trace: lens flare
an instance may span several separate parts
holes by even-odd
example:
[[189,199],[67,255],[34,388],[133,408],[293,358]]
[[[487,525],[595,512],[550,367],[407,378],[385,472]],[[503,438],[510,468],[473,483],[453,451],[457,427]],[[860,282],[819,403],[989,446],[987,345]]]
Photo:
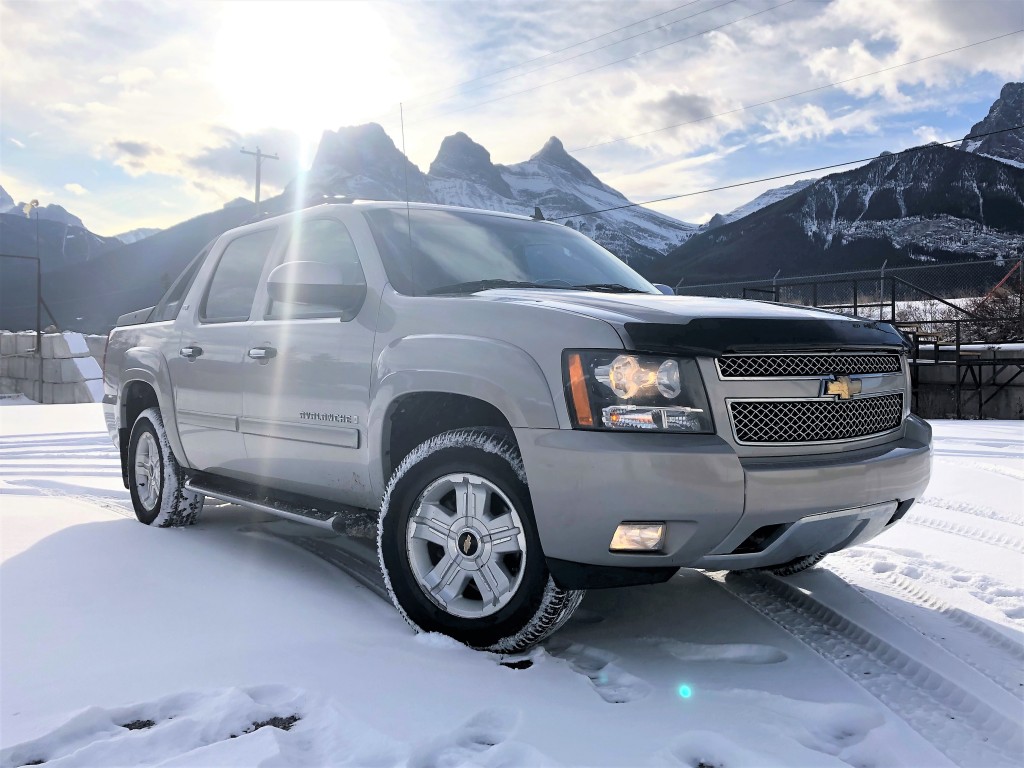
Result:
[[688,699],[692,697],[693,691],[689,685],[684,684],[679,686],[678,691],[679,696],[684,699]]

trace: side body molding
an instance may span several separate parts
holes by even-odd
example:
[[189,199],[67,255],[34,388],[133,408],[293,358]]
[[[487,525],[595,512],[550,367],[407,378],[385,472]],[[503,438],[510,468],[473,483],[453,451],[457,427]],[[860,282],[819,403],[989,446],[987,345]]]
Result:
[[387,479],[383,477],[382,458],[383,433],[391,405],[403,395],[421,392],[435,392],[464,395],[487,402],[500,410],[513,428],[558,428],[558,418],[548,381],[536,361],[522,349],[506,342],[465,335],[420,335],[398,339],[383,349],[376,360],[375,373],[371,387],[368,432],[371,483],[378,494],[382,494]]

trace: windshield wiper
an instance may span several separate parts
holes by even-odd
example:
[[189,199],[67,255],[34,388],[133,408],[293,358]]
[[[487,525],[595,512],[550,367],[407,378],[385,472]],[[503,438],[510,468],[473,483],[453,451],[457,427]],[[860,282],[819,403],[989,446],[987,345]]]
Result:
[[479,291],[502,288],[547,289],[552,288],[559,288],[566,289],[568,286],[550,285],[530,282],[501,279],[485,279],[481,280],[470,281],[439,287],[427,291],[425,295],[474,293]]
[[600,292],[617,293],[649,293],[640,289],[630,287],[616,283],[593,283],[573,286],[576,289]]

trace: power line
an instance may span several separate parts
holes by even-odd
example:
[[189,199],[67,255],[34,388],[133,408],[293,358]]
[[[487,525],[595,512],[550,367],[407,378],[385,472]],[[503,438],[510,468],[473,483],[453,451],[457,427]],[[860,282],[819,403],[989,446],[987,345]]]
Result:
[[[765,182],[778,180],[872,161],[879,158],[875,156],[808,169],[711,188],[668,196],[660,198],[601,209],[566,216],[549,218],[550,221],[559,221],[636,207],[688,197],[696,196]],[[933,145],[948,145],[1008,132],[1015,130],[1024,129],[1024,123],[1009,128],[971,135],[962,138],[940,142],[932,142],[927,145],[910,148],[891,153],[887,156],[895,157],[923,150]]]
[[[435,118],[466,111],[498,101],[517,96],[603,69],[691,39],[705,35],[796,2],[796,0],[786,0],[781,3],[734,20],[663,44],[595,67],[518,91],[473,104],[439,113],[433,116]],[[728,0],[724,3],[707,10],[715,10],[735,0]]]
[[[460,95],[473,92],[490,87],[537,72],[550,67],[560,65],[591,54],[628,41],[674,25],[678,23],[712,11],[738,1],[736,0],[728,0],[718,5],[661,25],[623,38],[572,56],[519,73],[497,80],[477,86],[473,88],[464,90]],[[672,10],[677,10],[700,1],[701,0],[692,0],[694,1]],[[566,48],[538,58],[545,58],[556,53],[563,52],[569,48]],[[537,60],[535,59],[530,62],[525,62],[519,65],[507,68],[508,69],[514,69]],[[592,38],[586,42],[590,42],[598,38]],[[607,33],[598,37],[602,37],[612,33]],[[614,31],[621,31],[624,27]],[[437,102],[429,102],[426,104],[433,103],[439,103]],[[469,81],[470,84],[475,81]],[[443,103],[444,100],[438,100]],[[483,77],[477,79],[483,79]]]
[[[471,79],[422,94],[423,97],[456,89],[476,82],[544,59],[600,39],[682,9],[691,5],[701,2],[701,0],[691,0],[691,1],[654,15],[639,20],[626,25],[572,44],[563,48],[548,52],[539,56],[511,65]],[[680,19],[658,27],[639,34],[644,34],[674,24],[684,19]],[[629,37],[611,44],[615,44],[633,38]],[[565,59],[551,65],[564,62],[570,59]],[[591,53],[606,46],[585,53]],[[504,79],[496,82],[504,82]]]
[[672,129],[686,126],[729,115],[823,90],[925,61],[1022,33],[1024,29],[1019,29],[1015,31],[894,65],[877,70],[812,88],[740,107],[730,110],[705,116],[691,120],[605,141],[570,149],[569,152],[578,152],[633,139]]

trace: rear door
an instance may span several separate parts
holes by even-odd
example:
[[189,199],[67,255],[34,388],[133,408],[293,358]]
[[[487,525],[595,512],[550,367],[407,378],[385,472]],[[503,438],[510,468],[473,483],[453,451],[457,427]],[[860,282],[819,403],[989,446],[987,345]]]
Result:
[[[245,362],[243,415],[240,425],[248,455],[247,472],[272,488],[368,507],[376,501],[368,480],[366,433],[370,371],[374,337],[376,302],[368,297],[357,311],[346,315],[331,307],[273,302],[261,288],[256,314],[249,330],[250,358]],[[366,283],[351,229],[340,219],[321,213],[295,219],[279,261],[314,261],[340,266],[347,284]]]
[[182,307],[178,321],[182,331],[178,349],[167,355],[170,376],[174,392],[176,415],[181,440],[189,465],[196,469],[232,476],[241,476],[245,462],[244,442],[238,428],[242,407],[242,378],[254,298],[278,231],[276,226],[240,234],[227,243],[213,267],[212,277],[202,282],[208,287],[195,298],[195,307]]

